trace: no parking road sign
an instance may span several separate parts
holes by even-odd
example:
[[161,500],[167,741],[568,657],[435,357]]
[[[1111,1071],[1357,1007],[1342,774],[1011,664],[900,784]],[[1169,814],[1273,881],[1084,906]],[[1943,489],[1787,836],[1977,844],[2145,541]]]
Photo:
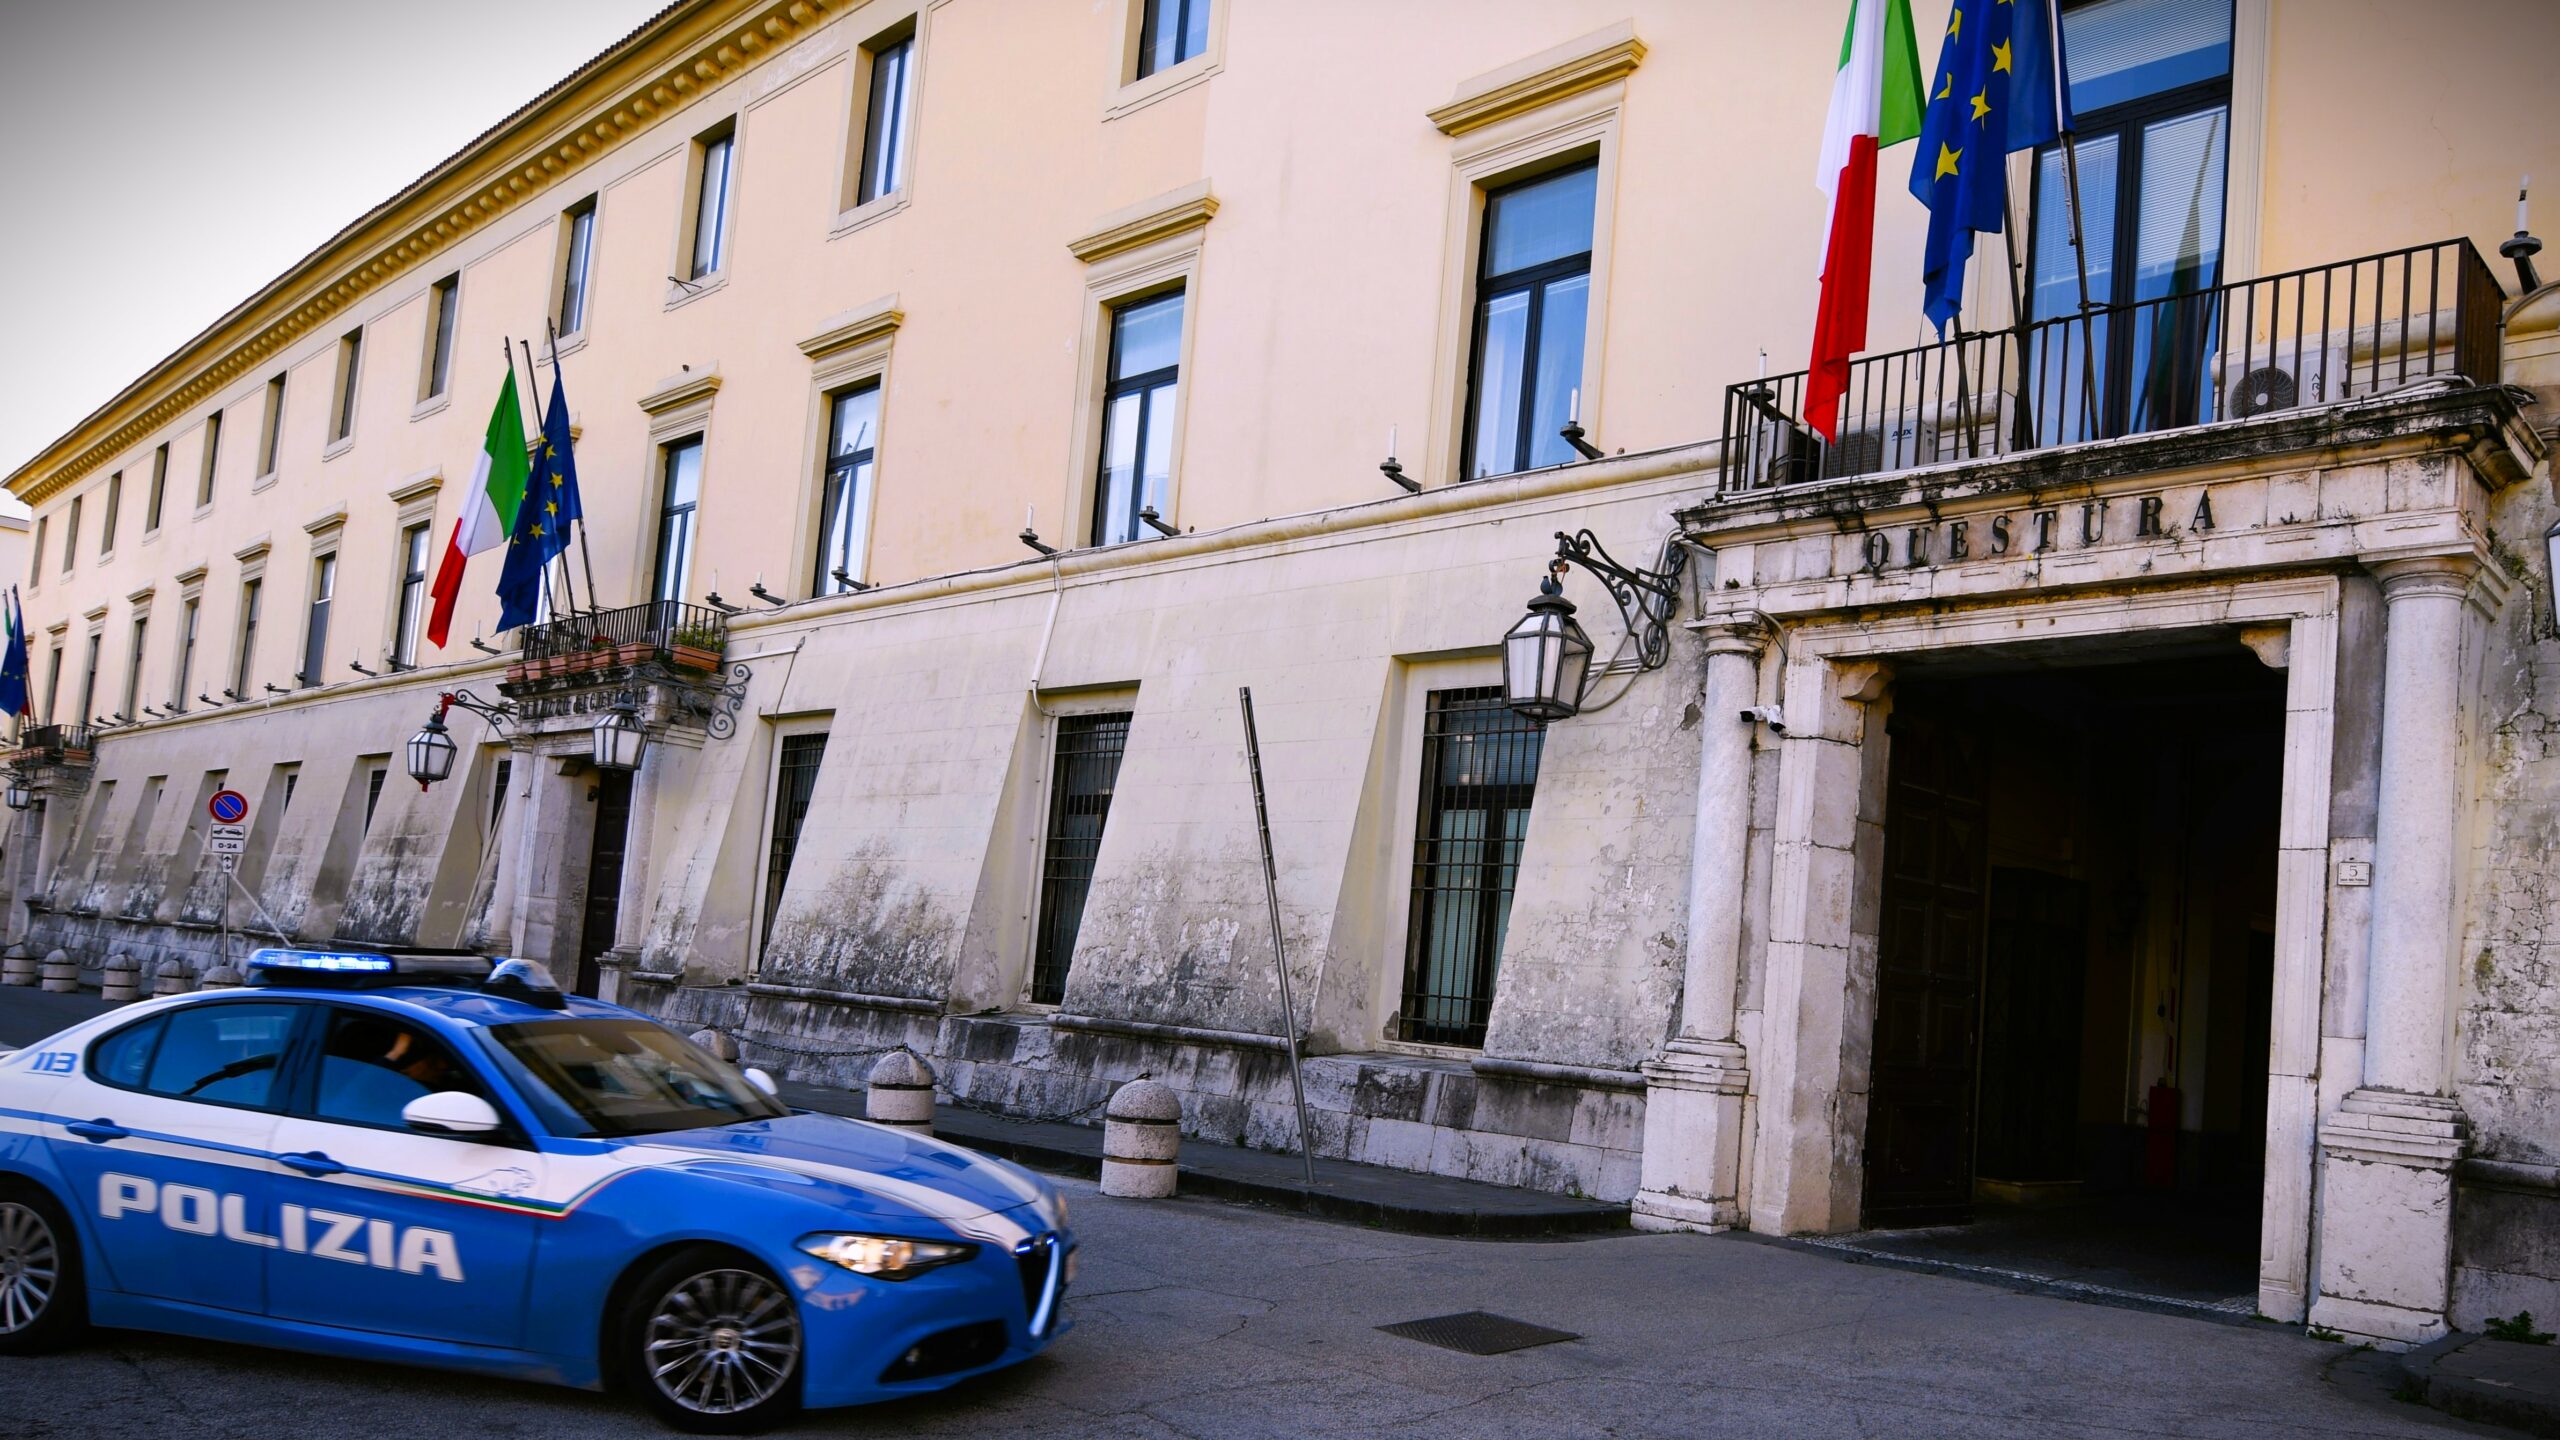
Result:
[[243,793],[226,788],[215,793],[208,801],[208,812],[212,820],[223,826],[239,825],[245,821],[249,812],[249,802]]

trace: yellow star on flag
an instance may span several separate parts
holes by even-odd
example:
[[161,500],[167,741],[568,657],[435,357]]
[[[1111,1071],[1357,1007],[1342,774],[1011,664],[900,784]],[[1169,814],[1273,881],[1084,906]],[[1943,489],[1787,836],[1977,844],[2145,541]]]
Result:
[[1941,99],[1947,98],[1951,95],[1952,85],[1952,70],[1945,72],[1942,82],[1942,88],[1932,99]]
[[1937,161],[1933,180],[1958,174],[1958,164],[1962,152],[1948,146],[1942,142],[1940,154]]
[[2007,72],[2014,73],[2012,65],[2012,50],[2009,42],[2003,41],[1993,45],[1994,73]]
[[1990,107],[1987,102],[1987,88],[1982,92],[1978,92],[1971,100],[1972,111],[1971,118],[1977,121],[1983,121],[1990,113]]
[[1960,37],[1962,13],[1960,7],[1951,11],[1950,26],[1946,34],[1950,37]]

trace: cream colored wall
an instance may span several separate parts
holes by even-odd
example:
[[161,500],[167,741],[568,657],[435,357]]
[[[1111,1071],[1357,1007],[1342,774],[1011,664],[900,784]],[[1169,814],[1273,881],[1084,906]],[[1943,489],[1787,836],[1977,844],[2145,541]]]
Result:
[[[90,611],[110,607],[102,676],[122,676],[126,596],[207,569],[199,675],[227,675],[242,547],[272,541],[253,697],[297,668],[314,519],[343,507],[342,569],[325,678],[352,682],[351,659],[379,669],[393,629],[396,491],[436,473],[435,548],[451,528],[496,390],[501,336],[537,334],[553,298],[562,209],[598,194],[590,324],[565,361],[596,576],[606,602],[629,603],[646,584],[656,479],[642,395],[671,375],[716,371],[693,591],[807,593],[820,405],[799,342],[839,314],[893,295],[904,319],[891,345],[869,575],[888,583],[1015,559],[1026,506],[1054,544],[1085,531],[1069,508],[1090,470],[1077,344],[1092,300],[1068,242],[1114,211],[1205,179],[1220,206],[1198,239],[1173,521],[1202,529],[1373,498],[1389,425],[1413,474],[1445,482],[1462,330],[1466,208],[1452,209],[1454,141],[1425,117],[1470,78],[1627,20],[1648,49],[1619,102],[1606,312],[1594,318],[1585,421],[1608,449],[1644,450],[1713,436],[1727,383],[1802,362],[1820,260],[1820,198],[1810,178],[1837,38],[1836,7],[1520,0],[1380,6],[1233,0],[1212,75],[1115,116],[1124,30],[1119,0],[1093,5],[944,0],[925,6],[907,203],[840,216],[845,136],[858,94],[850,47],[916,12],[915,0],[868,0],[661,117],[636,137],[387,283],[38,508],[54,522],[46,577],[26,596],[33,629]],[[2560,180],[2560,95],[2531,68],[2560,36],[2560,13],[2522,1],[2421,10],[2345,0],[2281,0],[2271,12],[2261,269],[2334,259],[2468,229],[2487,243],[2509,222],[2514,175],[2535,168]],[[674,286],[692,137],[732,116],[738,133],[730,259],[720,282],[693,296]],[[1901,192],[1899,150],[1886,157],[1872,338],[1880,350],[1914,337],[1921,210]],[[95,543],[107,473],[147,476],[153,445],[172,444],[167,523],[102,564]],[[416,405],[430,284],[462,274],[453,386],[443,406]],[[361,323],[367,340],[353,445],[325,448],[337,339]],[[473,563],[448,660],[494,623],[497,556]],[[266,376],[290,369],[278,476],[254,483]],[[213,505],[192,513],[205,413],[226,413]],[[62,515],[72,493],[88,497],[78,567],[59,574]],[[170,672],[174,604],[156,609],[146,676]],[[1944,3],[1920,0],[1918,22],[1932,52]],[[123,525],[139,533],[138,485]]]

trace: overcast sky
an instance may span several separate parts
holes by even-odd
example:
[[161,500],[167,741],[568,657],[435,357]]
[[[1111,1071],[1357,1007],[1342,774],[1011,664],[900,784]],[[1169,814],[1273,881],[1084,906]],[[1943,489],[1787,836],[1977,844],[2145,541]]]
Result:
[[336,232],[664,7],[665,0],[435,0],[429,4],[335,0],[0,0],[0,244],[0,476],[13,471],[151,366]]

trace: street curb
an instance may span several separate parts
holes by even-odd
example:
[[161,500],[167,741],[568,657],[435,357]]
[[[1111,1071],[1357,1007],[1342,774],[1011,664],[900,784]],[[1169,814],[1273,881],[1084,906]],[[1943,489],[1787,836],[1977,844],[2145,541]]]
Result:
[[2019,1293],[2189,1319],[2237,1328],[2262,1329],[2278,1324],[2261,1316],[2222,1309],[2208,1304],[2038,1276],[2010,1270],[1875,1251],[1842,1244],[1734,1230],[1723,1232],[1723,1237],[1818,1256],[1852,1265],[1869,1265],[1948,1278]]
[[2456,1417],[2508,1427],[2538,1437],[2560,1437],[2560,1410],[2549,1397],[2517,1392],[2474,1377],[2442,1374],[2440,1361],[2476,1343],[2493,1343],[2480,1334],[2457,1331],[2401,1355],[2399,1365],[2405,1378],[2404,1389],[2415,1387],[2417,1394],[2404,1396]]

